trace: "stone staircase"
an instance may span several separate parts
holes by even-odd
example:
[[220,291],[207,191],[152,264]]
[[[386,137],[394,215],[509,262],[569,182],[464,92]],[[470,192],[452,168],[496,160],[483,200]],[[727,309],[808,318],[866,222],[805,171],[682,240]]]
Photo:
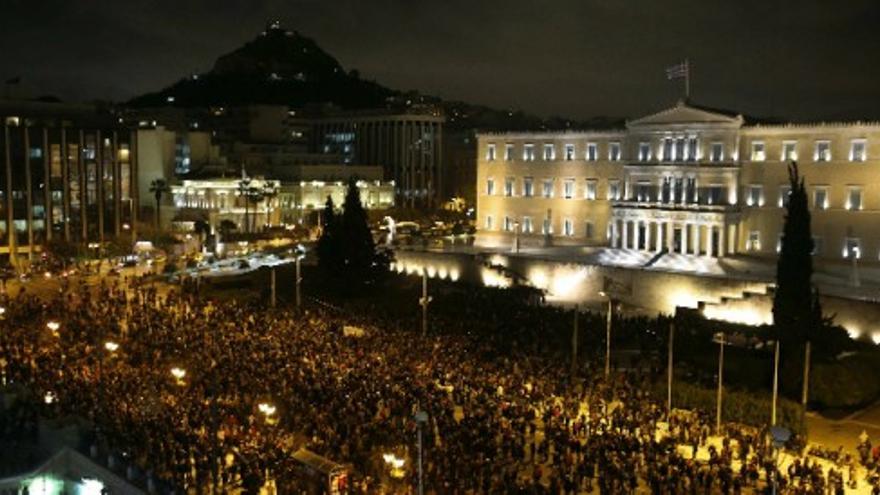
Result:
[[702,315],[708,319],[718,320],[755,325],[768,324],[772,323],[772,312],[774,288],[772,283],[756,283],[754,287],[751,287],[740,294],[732,296],[723,296],[717,301],[700,301],[698,307]]

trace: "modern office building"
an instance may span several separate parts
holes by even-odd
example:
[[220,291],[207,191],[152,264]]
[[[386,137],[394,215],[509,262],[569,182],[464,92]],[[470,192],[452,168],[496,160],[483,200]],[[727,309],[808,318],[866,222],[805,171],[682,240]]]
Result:
[[676,106],[626,123],[625,128],[615,130],[508,133],[485,133],[478,136],[477,184],[478,228],[484,238],[509,243],[515,235],[522,243],[583,245],[717,257],[737,254],[775,258],[780,242],[789,187],[788,165],[796,160],[809,195],[816,260],[832,262],[854,257],[875,264],[880,260],[880,122],[844,122],[801,124],[771,124],[752,122],[742,116],[679,102]]
[[46,102],[0,101],[0,117],[3,127],[0,137],[0,147],[4,172],[0,176],[0,257],[7,258],[16,266],[22,257],[31,259],[54,239],[80,244],[103,242],[116,238],[134,239],[138,219],[137,144],[134,132],[120,125],[116,118],[89,107]]

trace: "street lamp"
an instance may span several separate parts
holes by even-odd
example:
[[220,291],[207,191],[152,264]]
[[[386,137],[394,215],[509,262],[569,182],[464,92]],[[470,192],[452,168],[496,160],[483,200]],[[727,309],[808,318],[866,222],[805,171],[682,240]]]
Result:
[[608,379],[610,375],[610,363],[611,341],[611,331],[613,312],[613,301],[610,295],[603,291],[599,291],[599,296],[608,298],[608,305],[606,317],[606,345],[605,368],[605,378]]
[[428,422],[428,414],[424,410],[420,410],[415,414],[415,418],[418,428],[418,495],[424,495],[423,474],[423,448],[422,433],[424,425]]
[[271,425],[277,421],[273,418],[276,412],[276,406],[273,405],[267,402],[262,402],[258,404],[258,411],[263,414],[265,422]]
[[301,260],[305,257],[306,249],[302,244],[298,244],[295,250],[295,291],[296,307],[301,308],[301,284],[302,280],[301,273]]
[[723,332],[719,332],[713,336],[713,342],[718,343],[719,347],[718,375],[717,384],[716,411],[716,434],[720,434],[721,428],[722,404],[723,380],[724,347],[725,345],[725,336]]
[[171,375],[175,378],[177,385],[185,385],[183,380],[186,375],[186,370],[178,367],[173,367],[170,371]]
[[105,349],[110,352],[113,353],[118,350],[119,346],[120,345],[112,341],[107,341],[104,345]]
[[60,328],[60,323],[56,321],[50,321],[46,323],[46,327],[55,335],[57,336],[57,333]]

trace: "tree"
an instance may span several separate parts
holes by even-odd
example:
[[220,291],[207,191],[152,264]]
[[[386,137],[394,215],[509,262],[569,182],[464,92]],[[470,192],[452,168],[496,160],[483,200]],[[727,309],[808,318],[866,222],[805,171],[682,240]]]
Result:
[[777,264],[776,287],[773,305],[774,324],[778,338],[792,352],[805,342],[813,319],[813,303],[811,279],[813,270],[812,261],[813,242],[811,232],[807,195],[803,179],[799,174],[796,162],[792,162],[789,166],[790,193],[788,200],[780,252]]
[[340,221],[337,217],[334,204],[331,197],[328,195],[321,217],[321,234],[316,247],[316,251],[318,258],[319,267],[329,275],[333,276],[338,274],[343,264],[342,240],[340,234]]
[[251,179],[244,176],[238,183],[237,191],[239,196],[244,200],[245,206],[244,227],[243,231],[248,232],[249,230],[249,209],[250,201],[249,196]]
[[231,220],[227,219],[223,219],[220,223],[218,229],[224,239],[229,236],[231,232],[237,228],[236,224]]
[[198,237],[199,241],[200,250],[203,249],[205,241],[211,230],[210,225],[207,221],[203,220],[196,220],[194,223],[194,231]]
[[153,193],[156,203],[156,223],[157,229],[161,229],[160,215],[161,213],[161,200],[163,195],[170,192],[170,187],[164,178],[157,178],[152,181],[150,187],[150,192]]

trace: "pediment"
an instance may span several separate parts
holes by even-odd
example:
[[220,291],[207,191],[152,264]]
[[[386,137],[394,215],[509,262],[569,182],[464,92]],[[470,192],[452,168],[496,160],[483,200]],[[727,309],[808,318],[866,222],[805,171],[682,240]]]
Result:
[[627,127],[632,127],[699,124],[708,125],[741,126],[744,118],[740,115],[732,115],[693,106],[681,101],[675,106],[647,116],[627,122]]

